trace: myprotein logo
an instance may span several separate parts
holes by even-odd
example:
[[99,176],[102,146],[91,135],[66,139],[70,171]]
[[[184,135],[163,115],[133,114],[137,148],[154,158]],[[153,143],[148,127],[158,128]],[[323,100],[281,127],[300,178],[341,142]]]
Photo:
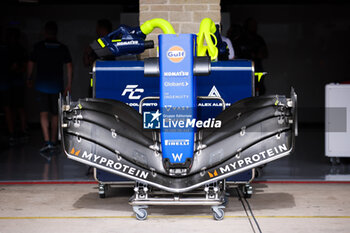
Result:
[[82,152],[81,156],[79,156],[81,151],[77,150],[73,147],[70,152],[71,155],[78,156],[85,160],[86,160],[113,170],[126,174],[130,176],[133,176],[138,178],[147,179],[149,172],[141,170],[135,167],[133,167],[129,165],[123,164],[122,161],[115,161],[106,157],[84,151]]
[[179,46],[172,46],[167,52],[167,57],[170,61],[174,63],[178,63],[182,61],[185,57],[185,52],[183,48]]
[[281,144],[276,146],[252,155],[244,158],[238,159],[239,160],[224,165],[215,170],[210,172],[211,171],[207,171],[209,178],[213,178],[219,175],[221,175],[235,171],[245,167],[262,161],[267,160],[271,157],[273,157],[285,152],[288,151],[288,147],[284,144]]

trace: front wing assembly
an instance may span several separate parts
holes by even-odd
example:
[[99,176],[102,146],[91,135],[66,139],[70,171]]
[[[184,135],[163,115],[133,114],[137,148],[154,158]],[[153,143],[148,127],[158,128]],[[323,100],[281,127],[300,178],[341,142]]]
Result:
[[218,129],[202,129],[197,132],[193,160],[188,174],[180,176],[170,175],[163,167],[159,131],[142,130],[142,117],[136,110],[121,102],[113,100],[95,99],[81,99],[76,102],[71,102],[69,98],[60,98],[59,103],[60,134],[64,151],[68,158],[142,183],[150,185],[169,192],[178,193],[186,192],[205,185],[270,162],[290,154],[294,147],[294,139],[296,132],[296,94],[292,89],[290,98],[278,95],[272,96],[252,97],[239,101],[224,111],[216,118],[222,121],[222,127]]

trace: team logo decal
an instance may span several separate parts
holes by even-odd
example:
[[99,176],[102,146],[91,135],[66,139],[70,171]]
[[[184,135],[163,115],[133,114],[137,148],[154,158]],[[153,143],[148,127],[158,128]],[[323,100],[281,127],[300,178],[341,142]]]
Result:
[[178,63],[182,61],[185,57],[185,52],[183,48],[179,46],[172,46],[167,52],[167,56],[169,60],[175,63]]
[[215,169],[213,173],[212,171],[212,173],[208,171],[208,174],[210,178],[212,178],[218,176],[218,174],[216,170]]
[[78,156],[80,152],[80,150],[75,150],[74,146],[70,152],[70,154]]

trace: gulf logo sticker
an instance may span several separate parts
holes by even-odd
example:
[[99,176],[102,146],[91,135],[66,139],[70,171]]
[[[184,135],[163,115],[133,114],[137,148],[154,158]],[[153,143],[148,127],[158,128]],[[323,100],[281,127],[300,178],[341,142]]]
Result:
[[184,49],[179,46],[172,46],[167,52],[167,58],[171,61],[175,63],[178,63],[182,61],[185,57],[185,53]]

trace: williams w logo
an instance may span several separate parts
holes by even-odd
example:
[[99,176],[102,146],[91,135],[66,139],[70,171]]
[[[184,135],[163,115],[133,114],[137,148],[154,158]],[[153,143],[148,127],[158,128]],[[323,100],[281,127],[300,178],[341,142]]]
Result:
[[80,152],[80,150],[76,151],[75,150],[74,146],[70,152],[70,154],[78,156]]
[[209,172],[208,173],[209,177],[212,178],[217,176],[218,174],[216,170],[215,169],[213,173]]
[[179,153],[174,154],[176,153],[172,153],[172,157],[173,157],[175,163],[177,160],[180,162],[182,158],[183,154],[184,153],[177,154]]

